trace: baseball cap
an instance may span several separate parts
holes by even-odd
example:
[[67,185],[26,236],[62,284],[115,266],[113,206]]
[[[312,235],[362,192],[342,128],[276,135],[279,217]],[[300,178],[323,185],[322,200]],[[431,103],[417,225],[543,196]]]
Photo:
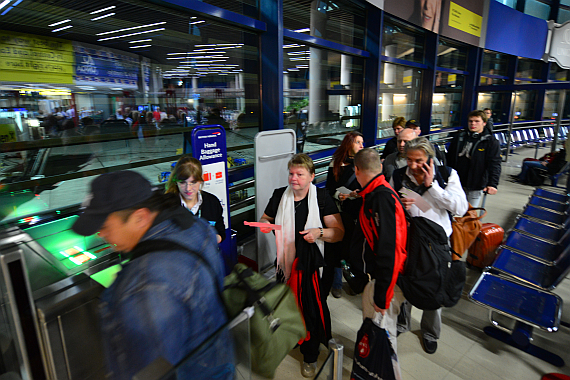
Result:
[[86,198],[83,203],[84,210],[72,227],[73,231],[80,235],[87,236],[96,233],[104,223],[109,214],[132,207],[146,200],[152,196],[153,192],[150,182],[137,172],[131,171],[119,171],[101,175],[91,182],[91,191]]
[[416,127],[421,129],[421,127],[419,123],[415,119],[411,119],[407,121],[405,125],[406,128],[412,127]]

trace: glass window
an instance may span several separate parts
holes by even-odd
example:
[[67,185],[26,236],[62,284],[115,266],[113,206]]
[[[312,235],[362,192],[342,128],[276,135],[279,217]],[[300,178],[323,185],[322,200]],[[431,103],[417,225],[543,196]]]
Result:
[[484,74],[493,75],[508,76],[508,64],[509,56],[506,54],[499,53],[487,50],[484,51],[483,61],[481,73]]
[[544,105],[543,109],[542,120],[555,120],[557,117],[559,101],[560,94],[560,90],[546,90],[545,94]]
[[452,69],[466,71],[468,53],[467,47],[450,41],[440,37],[439,41],[437,61],[437,66],[440,67]]
[[518,63],[517,69],[516,78],[533,79],[541,79],[541,71],[543,63],[542,61],[527,59],[519,58]]
[[559,8],[558,14],[558,18],[557,22],[560,24],[562,24],[570,20],[570,11],[569,9]]
[[[104,7],[92,4],[87,12],[83,3],[71,4],[62,0],[54,0],[37,13],[37,2],[21,2],[4,14],[0,41],[0,60],[11,65],[0,68],[0,136],[7,141],[0,156],[0,186],[5,190],[0,197],[0,220],[79,203],[83,200],[93,175],[106,171],[130,168],[138,170],[154,183],[161,172],[170,171],[170,165],[183,151],[183,133],[196,124],[214,123],[225,126],[230,158],[237,153],[232,147],[250,145],[259,127],[259,55],[257,34],[195,15],[167,8],[148,2],[116,2],[112,11],[95,12]],[[7,55],[9,51],[18,51],[19,56]],[[239,155],[240,163],[247,163],[247,159]],[[43,58],[30,61],[30,55]]]
[[313,0],[309,1],[299,0],[283,0],[283,24],[285,28],[302,33],[342,44],[348,46],[364,49],[364,43],[366,19],[364,6],[359,3],[346,0],[332,1]]
[[537,91],[516,91],[516,98],[514,120],[517,121],[531,121],[535,120],[535,115],[536,99]]
[[423,63],[424,57],[424,33],[416,29],[397,22],[391,19],[385,18],[382,45],[382,55],[419,63]]
[[363,67],[363,59],[331,51],[286,42],[284,46],[284,124],[285,128],[295,129],[298,135],[306,136],[304,147],[298,147],[306,152],[329,148],[338,144],[343,138],[342,134],[352,130],[360,130],[362,95]]
[[479,93],[477,101],[477,109],[483,109],[488,108],[492,110],[493,121],[495,125],[499,124],[503,124],[508,122],[508,111],[504,111],[506,102],[511,97],[511,93],[501,92],[489,92],[485,93]]
[[514,9],[516,9],[517,1],[518,0],[496,0],[500,3],[508,6]]
[[550,5],[544,3],[544,2],[537,0],[525,0],[525,8],[524,13],[541,19],[548,20],[550,15]]
[[569,70],[565,69],[563,69],[554,62],[550,64],[549,77],[549,81],[568,81],[570,78],[569,74]]
[[418,119],[419,115],[419,98],[422,75],[422,71],[415,68],[388,63],[382,63],[382,80],[380,83],[380,93],[378,115],[378,133],[377,138],[393,136],[392,121],[397,117],[403,117],[407,119]]
[[206,3],[243,15],[254,18],[258,18],[259,14],[258,10],[259,2],[258,0],[200,0]]
[[461,106],[462,92],[464,79],[463,75],[454,74],[438,71],[436,74],[436,86],[432,101],[431,131],[436,131],[442,128],[449,127],[461,126],[461,113],[460,115]]

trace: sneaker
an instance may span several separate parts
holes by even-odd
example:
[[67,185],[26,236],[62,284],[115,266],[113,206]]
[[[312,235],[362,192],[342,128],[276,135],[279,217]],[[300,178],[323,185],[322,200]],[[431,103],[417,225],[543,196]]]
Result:
[[332,288],[331,293],[333,297],[339,299],[337,298],[341,298],[342,294],[341,289],[333,289]]
[[429,354],[432,354],[436,352],[437,348],[437,341],[430,341],[425,338],[423,338],[423,347],[425,352]]
[[317,363],[316,362],[312,363],[309,363],[303,362],[301,366],[301,373],[303,377],[307,378],[311,378],[315,376],[317,367]]

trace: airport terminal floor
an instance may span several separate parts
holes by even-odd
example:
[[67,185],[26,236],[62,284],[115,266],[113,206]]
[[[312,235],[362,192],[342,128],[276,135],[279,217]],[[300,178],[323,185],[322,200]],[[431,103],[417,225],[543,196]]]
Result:
[[[455,380],[459,379],[514,380],[537,380],[547,373],[555,373],[570,374],[570,329],[561,326],[557,333],[548,333],[535,329],[533,344],[547,349],[561,356],[567,362],[564,367],[558,368],[490,337],[483,332],[483,328],[490,325],[488,317],[488,310],[477,305],[468,300],[467,295],[480,275],[479,270],[467,269],[467,279],[462,298],[456,306],[442,311],[442,330],[437,352],[432,355],[425,353],[421,344],[420,323],[421,311],[413,307],[411,331],[398,337],[398,355],[404,380]],[[534,188],[529,186],[511,182],[509,176],[519,174],[522,160],[527,157],[534,157],[535,148],[524,148],[515,151],[502,166],[501,180],[498,195],[487,197],[485,208],[488,212],[483,222],[497,223],[507,231],[513,226],[515,218],[522,210]],[[331,313],[333,337],[341,341],[344,345],[343,379],[350,379],[356,334],[362,323],[361,304],[361,296],[349,296],[343,290],[342,298],[338,299],[328,296],[328,302]],[[281,380],[299,379],[299,362],[303,358],[297,348],[291,352],[278,369],[275,378]],[[570,299],[570,283],[566,278],[554,292],[565,301]],[[570,302],[563,307],[562,317],[570,315]],[[551,151],[549,146],[539,150],[538,157]],[[565,177],[559,182],[559,186],[565,186]],[[325,355],[321,352],[320,361],[324,360]]]

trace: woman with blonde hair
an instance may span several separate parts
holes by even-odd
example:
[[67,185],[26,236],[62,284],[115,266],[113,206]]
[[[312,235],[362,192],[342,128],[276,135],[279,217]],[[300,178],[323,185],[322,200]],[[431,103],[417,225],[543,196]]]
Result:
[[223,216],[223,209],[219,199],[214,195],[202,190],[203,184],[202,167],[200,161],[194,158],[189,155],[185,155],[180,158],[169,178],[166,188],[166,193],[170,193],[179,194],[182,205],[195,215],[206,220],[215,228],[217,241],[219,244],[225,237],[225,226]]

